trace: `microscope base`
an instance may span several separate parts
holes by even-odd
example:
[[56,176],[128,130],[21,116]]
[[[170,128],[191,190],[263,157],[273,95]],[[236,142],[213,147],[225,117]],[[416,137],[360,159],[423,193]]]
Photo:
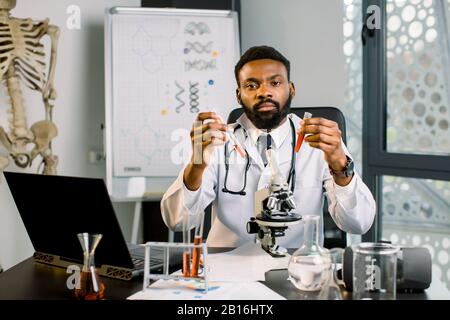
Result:
[[284,248],[277,245],[276,245],[272,247],[266,247],[262,246],[263,249],[274,258],[280,258],[285,257],[287,253],[287,249]]
[[276,237],[284,236],[284,232],[288,227],[268,227],[263,225],[259,225],[260,229],[258,233],[258,238],[261,243],[262,248],[269,254],[273,257],[282,257],[286,256],[287,250],[284,248],[276,244]]

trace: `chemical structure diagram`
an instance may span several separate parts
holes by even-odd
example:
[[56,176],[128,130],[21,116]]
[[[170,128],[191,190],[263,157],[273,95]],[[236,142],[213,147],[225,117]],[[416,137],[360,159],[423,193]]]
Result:
[[138,27],[136,32],[132,35],[132,52],[140,58],[144,70],[150,73],[155,73],[162,70],[164,66],[164,57],[173,52],[172,43],[176,35],[178,28],[178,20],[171,20],[166,22],[167,25],[153,28],[142,26],[142,25]]
[[170,148],[167,146],[170,139],[169,135],[165,132],[153,129],[155,126],[151,124],[153,123],[156,109],[154,106],[144,105],[142,106],[144,118],[142,126],[135,131],[133,139],[134,141],[134,146],[137,154],[146,159],[146,165],[150,165],[163,162],[170,158]]

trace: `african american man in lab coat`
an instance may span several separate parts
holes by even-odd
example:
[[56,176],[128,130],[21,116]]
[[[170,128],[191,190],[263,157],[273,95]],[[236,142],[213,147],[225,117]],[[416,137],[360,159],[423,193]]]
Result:
[[[235,68],[237,101],[245,111],[235,124],[227,126],[221,116],[213,112],[199,113],[191,131],[193,151],[191,159],[165,193],[161,202],[162,215],[167,226],[173,230],[182,230],[184,215],[189,214],[190,222],[194,223],[206,207],[213,201],[212,224],[207,241],[210,247],[237,247],[255,240],[255,236],[246,232],[246,224],[254,214],[254,192],[269,186],[271,175],[270,166],[265,164],[260,146],[263,140],[258,137],[270,135],[271,147],[274,151],[282,174],[287,178],[291,169],[292,139],[297,137],[297,133],[303,133],[306,137],[295,162],[296,171],[294,197],[297,208],[292,212],[302,215],[315,215],[322,216],[324,195],[323,186],[328,200],[330,213],[337,226],[347,233],[365,234],[372,225],[376,210],[376,205],[371,193],[358,174],[348,168],[352,161],[351,157],[342,141],[338,123],[322,118],[301,119],[290,111],[291,100],[295,94],[294,84],[290,80],[290,63],[283,55],[273,48],[267,46],[251,47],[241,58]],[[231,194],[223,191],[226,170],[224,148],[229,139],[225,132],[230,128],[235,129],[235,135],[248,153],[250,164],[246,173],[246,163],[230,142],[228,146],[228,160],[230,164],[226,184],[227,189],[238,192],[243,188],[245,173],[247,177],[244,195]],[[285,236],[277,239],[277,244],[289,248],[299,247],[303,240],[303,228],[301,223],[288,228]],[[323,223],[321,222],[320,238],[323,242]]]

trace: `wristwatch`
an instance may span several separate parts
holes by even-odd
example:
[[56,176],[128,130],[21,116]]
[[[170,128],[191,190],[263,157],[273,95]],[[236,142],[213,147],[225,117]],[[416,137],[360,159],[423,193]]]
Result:
[[345,178],[353,176],[354,172],[354,163],[352,159],[348,156],[346,156],[347,160],[346,164],[343,170],[341,171],[334,171],[329,165],[329,170],[331,174],[332,175],[339,178]]

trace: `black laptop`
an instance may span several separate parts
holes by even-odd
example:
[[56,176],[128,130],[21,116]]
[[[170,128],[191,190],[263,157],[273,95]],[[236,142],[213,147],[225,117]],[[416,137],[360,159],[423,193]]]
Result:
[[[101,275],[128,280],[143,272],[144,264],[144,251],[142,246],[128,245],[125,240],[112,205],[105,183],[102,179],[20,173],[3,172],[16,205],[35,250],[34,257],[36,261],[64,267],[76,263],[82,263],[83,253],[76,234],[84,232],[104,234],[95,252],[95,261],[98,266]],[[152,271],[162,268],[163,249],[152,248],[150,267]],[[171,253],[170,262],[178,260]]]

